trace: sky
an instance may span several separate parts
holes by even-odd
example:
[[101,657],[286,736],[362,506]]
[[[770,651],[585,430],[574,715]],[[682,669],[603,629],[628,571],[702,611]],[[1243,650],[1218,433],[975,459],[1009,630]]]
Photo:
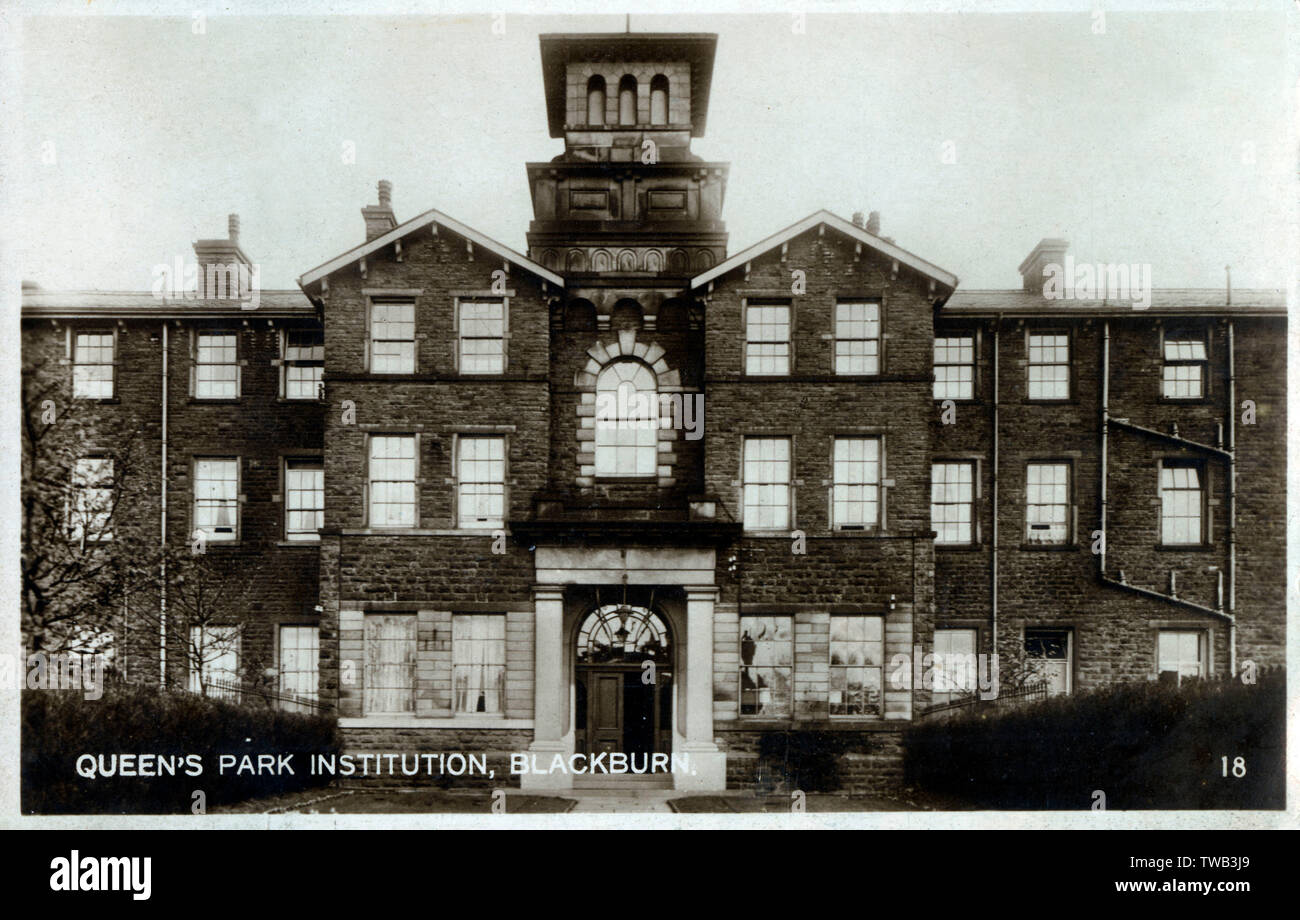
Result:
[[[1287,57],[1288,5],[1263,4],[1273,12],[1107,12],[1101,24],[1086,8],[1070,13],[807,14],[802,34],[792,14],[631,16],[632,31],[705,31],[719,34],[706,137],[694,139],[695,154],[732,165],[724,212],[734,253],[817,210],[881,212],[882,235],[958,276],[964,289],[1019,287],[1018,265],[1041,237],[1065,236],[1077,261],[1150,263],[1155,287],[1222,287],[1230,263],[1234,287],[1284,287],[1298,242],[1292,225],[1295,196],[1294,64]],[[548,137],[537,36],[546,32],[624,31],[624,16],[223,16],[160,18],[82,13],[17,21],[22,96],[4,106],[5,120],[19,119],[18,172],[10,174],[20,276],[50,289],[150,289],[154,265],[192,258],[193,240],[225,236],[227,213],[240,214],[242,244],[268,289],[294,287],[298,276],[365,239],[359,208],[375,202],[377,179],[390,179],[399,222],[434,207],[521,252],[531,211],[524,165],[560,154],[563,141]]]

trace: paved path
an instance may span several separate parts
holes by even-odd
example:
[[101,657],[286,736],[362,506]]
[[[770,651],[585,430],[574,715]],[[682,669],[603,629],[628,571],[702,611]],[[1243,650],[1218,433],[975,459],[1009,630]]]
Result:
[[567,798],[577,799],[577,803],[569,813],[607,813],[672,812],[666,803],[671,798],[680,797],[681,793],[671,790],[648,790],[633,792],[624,792],[620,790],[596,790],[566,791],[562,794]]

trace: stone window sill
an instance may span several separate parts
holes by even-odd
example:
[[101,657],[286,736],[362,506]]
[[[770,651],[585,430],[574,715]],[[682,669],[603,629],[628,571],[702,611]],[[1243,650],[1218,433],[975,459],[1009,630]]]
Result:
[[535,721],[531,719],[452,717],[428,717],[405,715],[375,715],[358,717],[346,717],[338,719],[340,728],[415,728],[481,730],[532,730]]
[[734,720],[725,723],[720,720],[715,724],[715,731],[822,731],[826,730],[871,731],[897,730],[897,726],[887,723],[897,721],[900,717],[888,717],[866,718],[851,716],[830,716],[820,719],[778,720],[749,716],[740,716]]

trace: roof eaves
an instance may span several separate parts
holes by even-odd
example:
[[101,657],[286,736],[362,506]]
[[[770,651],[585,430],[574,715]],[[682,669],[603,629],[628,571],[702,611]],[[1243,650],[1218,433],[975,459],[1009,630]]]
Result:
[[959,282],[957,276],[900,247],[868,232],[824,209],[818,211],[740,252],[692,279],[690,285],[693,290],[720,277],[795,237],[823,223],[940,283],[953,290]]
[[357,246],[319,265],[300,276],[297,283],[304,289],[337,270],[347,266],[431,224],[436,224],[447,229],[504,259],[559,287],[565,286],[563,277],[502,244],[435,209],[431,209],[403,223],[379,237]]

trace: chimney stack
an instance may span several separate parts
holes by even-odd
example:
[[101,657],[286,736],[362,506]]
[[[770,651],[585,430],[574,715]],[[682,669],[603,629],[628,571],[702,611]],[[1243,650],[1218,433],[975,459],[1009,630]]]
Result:
[[864,228],[864,214],[860,211],[855,211],[852,216],[852,222],[855,227]]
[[192,243],[199,268],[196,293],[200,298],[213,299],[244,299],[250,292],[254,277],[254,267],[239,245],[240,220],[237,214],[228,214],[228,236],[224,239],[202,239]]
[[1017,269],[1022,277],[1022,287],[1025,292],[1042,294],[1044,285],[1043,268],[1050,264],[1062,265],[1069,245],[1068,241],[1058,238],[1042,238]]
[[873,235],[879,236],[881,227],[880,220],[880,213],[877,211],[871,211],[866,222],[865,231]]
[[383,235],[397,226],[397,222],[392,207],[391,200],[392,184],[387,180],[379,180],[378,185],[378,204],[362,208],[361,212],[365,222],[367,242]]

